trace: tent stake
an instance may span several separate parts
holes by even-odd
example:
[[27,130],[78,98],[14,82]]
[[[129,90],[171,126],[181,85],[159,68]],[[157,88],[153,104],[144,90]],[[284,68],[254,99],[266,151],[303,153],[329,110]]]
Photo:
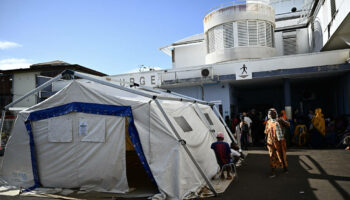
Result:
[[166,120],[175,134],[177,138],[180,142],[183,147],[198,170],[203,178],[204,178],[210,189],[214,194],[216,197],[217,195],[217,193],[212,185],[212,184],[203,171],[195,159],[186,145],[186,143],[181,137],[176,130],[174,126],[165,112],[158,99],[154,99],[163,116]]

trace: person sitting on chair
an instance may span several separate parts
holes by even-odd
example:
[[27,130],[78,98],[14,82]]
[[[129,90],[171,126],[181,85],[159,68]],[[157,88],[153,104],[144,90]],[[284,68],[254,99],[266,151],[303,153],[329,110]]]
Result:
[[217,142],[212,143],[211,147],[214,151],[216,156],[216,158],[221,170],[221,178],[223,179],[225,178],[224,174],[224,170],[228,171],[227,172],[227,179],[232,179],[232,177],[230,173],[230,168],[229,166],[225,167],[227,169],[223,169],[224,165],[232,163],[231,156],[231,152],[230,147],[228,143],[224,142],[224,134],[220,132],[220,133],[217,134]]

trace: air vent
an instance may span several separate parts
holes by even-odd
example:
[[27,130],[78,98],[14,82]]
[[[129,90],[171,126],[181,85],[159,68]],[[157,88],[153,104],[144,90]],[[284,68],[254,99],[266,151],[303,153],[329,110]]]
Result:
[[208,77],[210,74],[210,73],[209,69],[202,69],[201,71],[201,75],[204,77]]

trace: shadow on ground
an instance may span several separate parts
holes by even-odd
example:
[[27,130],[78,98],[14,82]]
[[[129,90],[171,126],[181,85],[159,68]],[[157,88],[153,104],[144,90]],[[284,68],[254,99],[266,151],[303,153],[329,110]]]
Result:
[[[350,183],[350,177],[328,175],[318,162],[309,155],[288,155],[287,159],[289,166],[289,174],[284,174],[281,170],[277,172],[277,177],[273,178],[269,178],[270,171],[269,164],[268,155],[259,153],[260,154],[249,153],[249,156],[246,158],[245,163],[239,170],[239,178],[231,184],[225,193],[216,197],[208,198],[208,200],[225,199],[267,199],[271,200],[276,199],[289,199],[293,200],[298,199],[302,199],[313,200],[320,199],[320,195],[316,195],[319,189],[311,187],[310,180],[317,179],[328,182],[333,186],[332,192],[334,192],[334,187],[338,195],[332,197],[332,195],[321,199],[350,199],[349,193],[337,181],[345,181]],[[315,174],[309,172],[314,170],[318,172]]]

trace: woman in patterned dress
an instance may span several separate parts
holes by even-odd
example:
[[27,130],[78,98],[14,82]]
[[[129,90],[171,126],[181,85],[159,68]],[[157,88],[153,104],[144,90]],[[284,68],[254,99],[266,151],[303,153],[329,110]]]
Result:
[[267,147],[269,151],[270,162],[271,170],[271,175],[270,177],[272,178],[276,176],[275,171],[276,168],[283,168],[286,173],[288,172],[288,166],[286,158],[286,144],[281,127],[278,121],[277,117],[277,113],[275,109],[271,108],[269,111],[268,117],[269,119],[266,124],[265,128],[265,132],[267,139]]

